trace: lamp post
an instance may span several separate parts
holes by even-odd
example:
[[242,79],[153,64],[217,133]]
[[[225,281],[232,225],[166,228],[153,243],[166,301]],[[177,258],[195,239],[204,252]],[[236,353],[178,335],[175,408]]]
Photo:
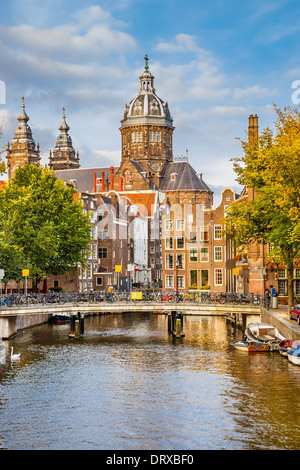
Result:
[[178,302],[178,273],[179,261],[177,258],[175,262],[176,282],[176,302]]

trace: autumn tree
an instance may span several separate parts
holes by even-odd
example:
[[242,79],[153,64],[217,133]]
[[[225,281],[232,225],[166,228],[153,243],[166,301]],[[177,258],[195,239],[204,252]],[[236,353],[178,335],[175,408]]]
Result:
[[40,280],[47,274],[62,274],[76,269],[78,261],[84,264],[90,238],[89,215],[83,211],[83,204],[73,196],[77,193],[74,188],[68,187],[48,169],[28,164],[23,168],[18,168],[14,178],[0,194],[0,244],[2,238],[2,257],[4,252],[3,244],[6,244],[6,252],[10,248],[15,250],[19,253],[25,268],[29,268],[35,291]]
[[238,183],[248,188],[248,192],[252,195],[246,202],[242,202],[232,205],[226,218],[226,232],[234,239],[237,246],[247,245],[255,242],[272,244],[274,248],[272,254],[275,260],[284,264],[287,270],[288,286],[288,305],[290,309],[294,301],[293,294],[293,272],[296,260],[300,255],[300,110],[286,107],[283,111],[275,107],[277,118],[275,122],[274,131],[268,128],[263,131],[259,137],[256,145],[248,141],[241,143],[245,154],[241,157],[233,160]]

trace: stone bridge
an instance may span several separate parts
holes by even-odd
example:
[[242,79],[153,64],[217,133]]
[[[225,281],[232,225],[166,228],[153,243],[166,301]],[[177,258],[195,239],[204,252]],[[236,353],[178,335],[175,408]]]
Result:
[[140,302],[122,302],[118,303],[114,302],[88,303],[87,302],[58,304],[39,305],[23,307],[0,308],[0,339],[8,339],[15,335],[18,330],[34,326],[43,323],[48,322],[53,314],[68,313],[76,315],[79,312],[84,315],[94,315],[115,313],[142,312],[148,312],[164,314],[168,314],[174,311],[179,311],[186,315],[221,315],[225,316],[229,314],[240,320],[244,327],[251,322],[260,322],[261,307],[250,304],[246,305],[215,304],[171,303],[165,302],[159,303]]

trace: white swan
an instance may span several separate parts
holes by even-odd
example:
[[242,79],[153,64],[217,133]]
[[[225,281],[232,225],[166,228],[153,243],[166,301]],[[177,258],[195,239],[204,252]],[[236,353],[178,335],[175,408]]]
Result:
[[12,361],[15,361],[20,359],[20,353],[18,354],[13,354],[13,347],[11,347],[11,355],[10,357]]

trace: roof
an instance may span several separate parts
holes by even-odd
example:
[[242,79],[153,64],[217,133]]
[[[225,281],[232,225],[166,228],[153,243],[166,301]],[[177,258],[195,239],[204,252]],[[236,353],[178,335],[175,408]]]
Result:
[[[94,193],[94,174],[96,173],[96,178],[101,178],[103,170],[105,173],[105,179],[110,180],[110,167],[97,167],[95,168],[82,168],[78,169],[58,170],[55,173],[56,177],[60,179],[65,181],[76,180],[76,188],[78,192],[89,192]],[[114,167],[114,174],[115,174],[119,167]]]
[[[201,177],[198,176],[196,172],[187,161],[183,162],[172,162],[167,165],[162,183],[160,189],[162,191],[175,191],[186,190],[203,191],[212,192],[210,188],[206,184]],[[174,176],[172,179],[172,173]]]

